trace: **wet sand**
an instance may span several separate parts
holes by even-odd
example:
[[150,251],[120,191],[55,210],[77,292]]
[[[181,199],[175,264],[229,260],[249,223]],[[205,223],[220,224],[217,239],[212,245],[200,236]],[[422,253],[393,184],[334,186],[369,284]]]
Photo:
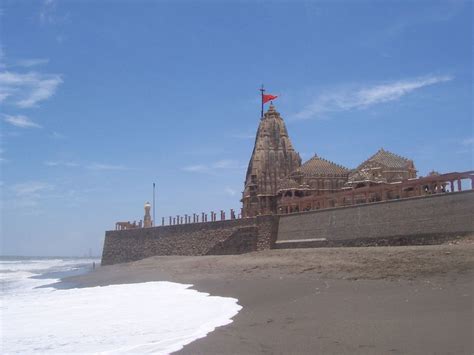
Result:
[[235,297],[243,307],[231,324],[217,329],[206,337],[187,345],[178,354],[456,354],[474,354],[474,311],[474,237],[470,236],[445,245],[425,246],[273,250],[236,256],[166,257],[155,257],[131,263],[102,267],[89,274],[65,279],[83,287],[90,286],[165,280],[193,284],[195,289],[215,295]]

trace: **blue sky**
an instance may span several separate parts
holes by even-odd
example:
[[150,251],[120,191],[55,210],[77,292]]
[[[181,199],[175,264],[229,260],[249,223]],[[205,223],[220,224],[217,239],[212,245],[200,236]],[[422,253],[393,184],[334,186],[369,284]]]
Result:
[[317,1],[306,2],[260,1],[128,1],[106,2],[78,1],[0,1],[1,202],[2,255],[83,255],[91,248],[94,254],[101,250],[105,230],[113,228],[115,221],[142,219],[144,202],[151,199],[153,180],[157,183],[156,217],[241,207],[239,200],[259,118],[259,86],[264,83],[269,93],[281,95],[274,103],[286,122],[292,142],[305,161],[315,153],[352,169],[382,147],[414,160],[421,176],[434,169],[441,172],[473,170],[472,67],[472,3],[468,1]]

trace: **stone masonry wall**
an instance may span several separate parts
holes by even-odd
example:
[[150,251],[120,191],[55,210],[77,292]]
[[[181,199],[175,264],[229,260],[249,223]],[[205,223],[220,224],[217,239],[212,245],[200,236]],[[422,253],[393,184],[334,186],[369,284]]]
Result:
[[267,216],[260,216],[256,217],[257,237],[256,250],[260,251],[261,250],[269,249],[273,248],[277,239],[279,222],[278,222],[280,217],[275,215],[271,215]]
[[191,255],[238,254],[253,251],[277,248],[340,246],[428,244],[466,234],[474,233],[474,190],[450,193],[417,198],[398,200],[277,216],[262,216],[233,220],[136,229],[106,232],[102,260],[103,265],[133,261],[156,255]]
[[[106,265],[138,260],[148,257],[158,255],[206,255],[218,244],[223,242],[229,238],[240,229],[248,227],[255,226],[256,220],[252,218],[212,222],[177,225],[135,229],[116,231],[107,231],[105,238],[102,259],[102,264]],[[240,247],[246,253],[248,248],[244,246],[241,247],[234,243],[234,247],[236,254]],[[248,243],[248,240],[242,240],[242,243]]]
[[393,245],[434,243],[438,240],[449,238],[474,232],[474,190],[451,193],[408,199],[387,201],[376,203],[300,213],[296,214],[281,216],[279,222],[277,248],[348,245]]

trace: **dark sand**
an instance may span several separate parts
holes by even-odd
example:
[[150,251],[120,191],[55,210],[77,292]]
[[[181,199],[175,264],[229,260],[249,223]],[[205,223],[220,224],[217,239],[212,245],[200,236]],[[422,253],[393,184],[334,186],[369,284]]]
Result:
[[468,237],[449,244],[430,246],[273,250],[236,256],[172,257],[155,257],[136,262],[100,268],[90,274],[66,279],[85,287],[89,286],[162,280],[193,284],[195,289],[216,295],[235,297],[243,307],[231,324],[217,329],[206,337],[184,347],[180,354],[454,354],[473,354],[474,314],[473,310],[474,262],[474,237]]

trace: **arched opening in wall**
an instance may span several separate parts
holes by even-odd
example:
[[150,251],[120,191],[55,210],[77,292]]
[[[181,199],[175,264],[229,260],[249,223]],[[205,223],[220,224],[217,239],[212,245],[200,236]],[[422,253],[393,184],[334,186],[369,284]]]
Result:
[[327,191],[328,190],[331,188],[331,184],[330,180],[325,180],[324,183],[324,187]]

